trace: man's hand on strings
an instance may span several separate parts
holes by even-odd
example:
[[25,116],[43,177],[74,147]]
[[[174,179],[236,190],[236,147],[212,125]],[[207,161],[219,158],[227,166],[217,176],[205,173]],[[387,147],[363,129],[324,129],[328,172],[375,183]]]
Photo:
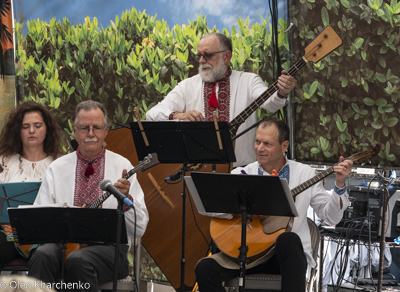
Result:
[[346,185],[345,182],[349,175],[350,175],[353,162],[352,160],[344,160],[344,158],[342,155],[339,160],[340,162],[339,164],[334,166],[334,170],[336,174],[336,185],[337,187],[342,188]]
[[296,80],[293,76],[287,75],[287,71],[283,70],[282,69],[282,74],[283,75],[279,76],[277,85],[278,85],[279,89],[278,93],[282,95],[286,95],[288,94],[292,91],[296,84]]
[[[130,183],[130,181],[124,178],[120,178],[115,184],[114,182],[114,186],[127,197],[129,197]],[[127,174],[127,170],[125,168],[122,173],[122,177],[123,177]]]

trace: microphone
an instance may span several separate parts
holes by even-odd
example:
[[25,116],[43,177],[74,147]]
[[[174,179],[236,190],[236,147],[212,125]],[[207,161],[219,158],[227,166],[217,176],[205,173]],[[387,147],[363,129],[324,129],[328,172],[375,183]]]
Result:
[[100,188],[104,191],[106,191],[110,193],[120,201],[121,201],[130,207],[133,206],[133,203],[120,191],[114,186],[110,180],[102,180],[100,184]]
[[178,180],[181,176],[182,175],[182,171],[180,171],[176,173],[171,175],[165,179],[164,180],[165,182]]

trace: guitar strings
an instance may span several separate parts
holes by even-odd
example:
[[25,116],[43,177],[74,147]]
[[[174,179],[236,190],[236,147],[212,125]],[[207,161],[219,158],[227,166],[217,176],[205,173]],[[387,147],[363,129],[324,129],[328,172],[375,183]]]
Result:
[[[326,35],[326,38],[324,38],[311,49],[309,53],[304,55],[304,60],[303,58],[298,61],[289,69],[288,73],[291,77],[292,76],[300,69],[306,64],[306,60],[311,56],[322,46],[325,41],[329,39],[329,35]],[[245,114],[249,115],[253,112],[259,107],[262,105],[258,104],[259,100],[261,99],[262,103],[266,101],[261,98],[264,98],[267,96],[271,96],[274,92],[278,90],[277,85],[278,81],[275,81],[272,85],[268,87],[268,89],[261,94],[261,96],[254,101],[247,107],[251,109],[251,112]],[[237,125],[233,127],[236,127],[245,121],[245,119],[241,114],[235,118],[231,121],[231,124]],[[230,129],[233,131],[236,129]]]
[[[107,198],[111,196],[111,193],[107,192],[103,192],[103,194],[97,199],[93,202],[89,204],[88,208],[96,208],[102,204]],[[135,166],[134,168],[127,172],[127,173],[123,178],[127,179],[131,177],[135,172],[132,172],[135,170]],[[139,168],[143,167],[144,165],[148,164],[148,161],[142,160],[144,161],[141,161],[137,164],[136,169]]]

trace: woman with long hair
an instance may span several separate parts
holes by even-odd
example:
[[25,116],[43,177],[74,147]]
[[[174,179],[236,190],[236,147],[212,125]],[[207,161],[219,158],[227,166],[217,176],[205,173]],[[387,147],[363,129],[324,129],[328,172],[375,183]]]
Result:
[[[63,154],[61,142],[60,129],[55,119],[49,110],[42,105],[32,101],[28,101],[19,104],[9,115],[3,128],[0,135],[0,183],[37,181],[41,181],[47,169],[51,162]],[[18,245],[13,234],[10,224],[1,224],[0,229],[0,270],[7,263],[19,257],[29,258],[30,254],[30,250]]]

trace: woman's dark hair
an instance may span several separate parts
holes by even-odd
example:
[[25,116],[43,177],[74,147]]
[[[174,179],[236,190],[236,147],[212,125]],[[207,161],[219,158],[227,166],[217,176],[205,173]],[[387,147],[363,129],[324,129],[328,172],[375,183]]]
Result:
[[40,113],[46,126],[46,136],[43,143],[44,152],[48,155],[56,158],[63,154],[64,154],[61,143],[60,128],[51,112],[44,106],[33,101],[28,101],[18,104],[16,108],[10,112],[2,130],[0,136],[0,156],[8,157],[17,153],[22,155],[23,147],[21,136],[22,123],[26,113],[35,112]]

